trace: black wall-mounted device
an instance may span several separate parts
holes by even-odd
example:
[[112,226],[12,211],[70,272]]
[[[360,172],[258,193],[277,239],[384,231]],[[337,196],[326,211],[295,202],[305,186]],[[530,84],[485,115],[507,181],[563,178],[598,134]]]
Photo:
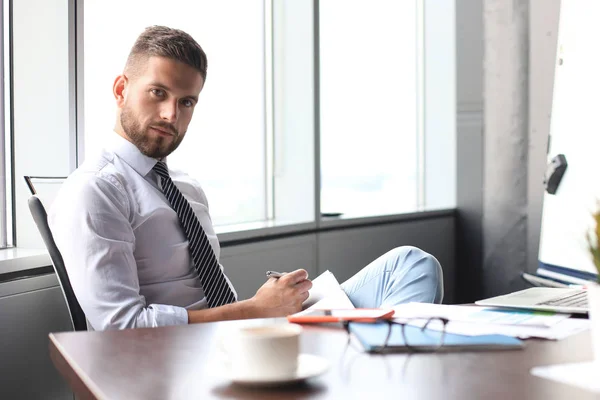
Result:
[[550,194],[555,194],[557,190],[568,165],[566,158],[563,154],[558,154],[557,156],[553,157],[550,163],[548,164],[544,180],[545,190]]

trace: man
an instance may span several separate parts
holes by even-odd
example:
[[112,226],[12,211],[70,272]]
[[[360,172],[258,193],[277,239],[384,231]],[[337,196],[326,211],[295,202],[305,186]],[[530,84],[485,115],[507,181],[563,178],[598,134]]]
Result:
[[[89,157],[65,182],[49,214],[49,223],[57,245],[63,257],[73,289],[92,328],[96,330],[159,326],[236,319],[283,316],[298,312],[312,285],[305,270],[293,271],[278,279],[270,278],[251,299],[239,301],[219,262],[220,247],[209,216],[206,196],[197,182],[186,175],[167,168],[166,157],[182,143],[206,78],[207,59],[202,49],[191,36],[179,30],[156,26],[145,30],[134,44],[122,74],[114,81],[113,92],[118,110],[115,128],[102,152],[96,157]],[[402,247],[391,251],[366,267],[342,286],[356,307],[388,306],[409,301],[440,302],[442,297],[442,271],[436,259],[416,248]]]

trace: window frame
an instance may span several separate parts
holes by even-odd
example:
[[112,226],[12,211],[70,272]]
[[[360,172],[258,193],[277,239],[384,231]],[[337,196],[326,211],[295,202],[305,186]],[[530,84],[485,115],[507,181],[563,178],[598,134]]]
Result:
[[13,247],[16,241],[16,220],[14,211],[15,205],[14,186],[15,182],[14,171],[14,162],[12,110],[12,22],[12,0],[0,0],[0,114],[0,184],[3,190],[0,196],[0,249]]

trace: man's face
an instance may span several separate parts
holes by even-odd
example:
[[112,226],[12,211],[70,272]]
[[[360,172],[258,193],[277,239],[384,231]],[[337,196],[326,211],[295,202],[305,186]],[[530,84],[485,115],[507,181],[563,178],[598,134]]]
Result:
[[165,157],[175,150],[183,140],[204,82],[200,72],[192,67],[177,61],[161,57],[150,57],[144,65],[139,66],[138,71],[130,78],[123,75],[115,81],[115,93],[118,94],[119,79],[122,80],[122,96],[117,96],[117,103],[120,109],[120,121],[122,129],[129,140],[145,155],[154,158],[161,158]]

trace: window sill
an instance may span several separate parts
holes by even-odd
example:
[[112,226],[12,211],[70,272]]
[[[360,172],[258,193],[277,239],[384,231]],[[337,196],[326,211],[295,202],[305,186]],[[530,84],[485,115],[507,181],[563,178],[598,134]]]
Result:
[[302,223],[294,222],[272,221],[260,221],[256,222],[221,226],[214,227],[218,236],[220,244],[225,246],[235,244],[241,241],[257,241],[263,239],[267,239],[276,236],[288,235],[292,234],[297,235],[305,232],[309,233],[315,231],[317,224],[314,222],[308,222]]
[[[410,213],[389,215],[381,215],[369,217],[360,217],[344,216],[323,218],[319,223],[313,222],[299,223],[268,221],[222,226],[215,227],[220,243],[224,247],[264,240],[281,238],[341,229],[348,229],[366,226],[370,226],[418,220],[422,220],[454,215],[456,209],[439,209],[435,210],[418,211]],[[0,250],[0,275],[38,268],[52,265],[49,255],[45,249],[8,248]]]
[[456,209],[452,208],[442,208],[438,209],[427,209],[417,210],[400,214],[390,214],[384,215],[380,214],[371,216],[364,216],[342,215],[338,217],[327,217],[322,219],[319,225],[320,230],[344,229],[370,225],[377,225],[416,220],[421,220],[433,218],[437,218],[445,216],[454,215]]
[[48,252],[44,249],[9,248],[0,250],[0,275],[31,269],[43,267],[52,265]]
[[224,247],[270,239],[274,239],[326,231],[361,227],[428,219],[454,215],[455,208],[421,210],[400,214],[365,216],[342,215],[338,217],[324,217],[318,222],[296,223],[269,221],[215,227],[220,244]]

